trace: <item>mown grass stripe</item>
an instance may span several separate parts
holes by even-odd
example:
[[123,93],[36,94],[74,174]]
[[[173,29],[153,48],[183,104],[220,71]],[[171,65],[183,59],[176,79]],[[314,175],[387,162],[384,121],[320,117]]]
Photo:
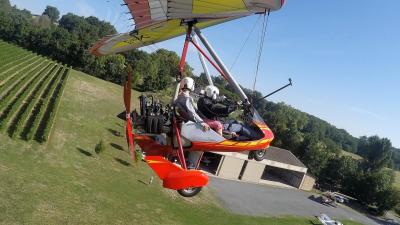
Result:
[[43,71],[45,71],[51,64],[52,63],[48,63],[47,65],[42,67],[37,70],[36,69],[33,75],[32,73],[31,79],[26,82],[25,84],[17,94],[13,100],[7,108],[3,111],[1,116],[0,117],[0,130],[2,130],[8,127],[8,125],[15,114],[20,108],[22,104],[22,103],[31,92],[39,78],[43,75]]
[[18,59],[13,65],[9,67],[4,69],[5,70],[0,71],[0,85],[2,85],[8,79],[9,79],[8,77],[11,73],[11,76],[18,72],[24,67],[27,65],[28,65],[38,58],[39,58],[39,56],[35,54],[31,54],[26,58],[22,59]]
[[8,52],[9,53],[10,50],[15,49],[15,46],[7,45],[9,46],[6,46],[2,47],[2,48],[1,56],[5,56]]
[[19,137],[22,131],[27,119],[28,115],[31,113],[32,109],[37,101],[38,97],[46,86],[51,77],[52,74],[56,67],[56,64],[52,63],[50,63],[51,66],[42,73],[43,75],[42,77],[26,100],[21,107],[17,114],[12,121],[8,131],[9,135],[13,138]]
[[16,61],[13,65],[8,67],[1,71],[0,72],[0,83],[4,83],[5,79],[8,79],[3,77],[7,77],[9,74],[13,74],[21,69],[21,66],[24,66],[32,62],[32,60],[37,59],[39,56],[35,54],[29,54],[30,57],[23,60],[20,59]]
[[[0,72],[0,88],[5,85],[8,80],[12,79],[18,74],[25,69],[30,67],[32,67],[30,66],[42,58],[38,56],[34,56],[28,60],[24,62],[22,62],[6,70],[8,72],[4,72],[2,75]],[[0,92],[1,94],[1,89]]]
[[2,60],[0,62],[0,66],[2,66],[6,64],[7,63],[8,63],[16,58],[20,57],[20,56],[25,54],[25,55],[30,53],[30,52],[18,50],[13,50],[15,51],[11,51],[7,53],[4,53],[7,55],[1,56]]
[[[17,85],[18,85],[26,79],[29,74],[43,63],[47,61],[39,58],[35,63],[35,67],[25,67],[25,69],[21,71],[11,79],[10,79],[2,86],[0,86],[0,111],[3,103],[1,102],[6,101],[6,100],[10,95],[12,93],[16,91],[15,89]],[[17,76],[20,75],[21,73],[21,76]]]
[[57,87],[55,90],[48,106],[47,112],[45,114],[44,118],[46,118],[46,121],[44,121],[43,128],[42,130],[38,130],[42,132],[43,133],[38,133],[37,140],[40,142],[44,142],[48,140],[50,135],[59,106],[63,93],[65,86],[67,82],[70,71],[70,69],[65,66],[62,72],[62,77],[57,85]]
[[[24,75],[24,77],[16,82],[16,83],[13,87],[9,89],[9,91],[5,96],[4,94],[5,97],[0,99],[0,112],[2,112],[5,106],[10,105],[10,102],[12,102],[12,100],[25,86],[29,84],[29,80],[33,79],[32,78],[32,75],[36,72],[40,65],[46,62],[46,60],[43,60],[41,63]],[[26,83],[25,80],[28,79],[28,80]]]
[[31,116],[28,122],[26,129],[23,133],[23,137],[27,140],[31,140],[34,138],[46,109],[48,103],[52,93],[60,77],[60,71],[62,70],[62,66],[59,66],[57,71],[54,76],[53,76],[51,81],[43,92],[38,102],[35,106]]
[[21,54],[17,54],[7,58],[6,59],[1,61],[0,66],[0,71],[2,71],[7,67],[12,66],[12,64],[14,64],[16,60],[22,60],[27,58],[28,56],[29,58],[30,53],[26,52],[21,52]]
[[27,53],[27,51],[23,51],[20,49],[10,49],[6,51],[0,55],[0,60],[1,58],[0,65],[1,65],[5,64],[8,60],[7,59],[11,58],[15,58],[15,57],[24,53]]
[[55,95],[58,91],[59,83],[62,81],[65,69],[65,67],[62,67],[59,73],[56,81],[52,86],[48,96],[47,97],[43,106],[43,114],[40,121],[39,125],[37,129],[34,137],[36,141],[42,142],[42,136],[43,136],[47,121],[49,119],[49,115],[51,111],[51,107],[52,107]]
[[27,110],[23,116],[21,118],[22,121],[20,125],[24,127],[16,128],[21,130],[19,133],[20,137],[25,138],[23,139],[27,140],[27,135],[35,119],[40,108],[42,97],[46,89],[50,87],[51,82],[55,79],[56,75],[59,71],[60,67],[61,68],[59,64],[54,64],[54,66],[51,70],[49,74],[38,92],[36,93]]

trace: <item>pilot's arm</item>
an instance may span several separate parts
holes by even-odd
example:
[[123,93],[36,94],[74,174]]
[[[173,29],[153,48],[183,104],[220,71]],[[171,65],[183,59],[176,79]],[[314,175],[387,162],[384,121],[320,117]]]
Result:
[[226,117],[232,112],[236,110],[238,108],[234,105],[226,105],[219,103],[214,103],[212,100],[203,98],[205,99],[203,103],[205,108],[212,114],[217,117]]

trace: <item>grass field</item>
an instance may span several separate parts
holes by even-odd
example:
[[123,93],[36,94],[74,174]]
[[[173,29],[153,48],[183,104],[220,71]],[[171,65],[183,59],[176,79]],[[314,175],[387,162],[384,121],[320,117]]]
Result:
[[361,156],[354,153],[348,152],[343,150],[342,149],[341,154],[345,156],[349,156],[354,159],[359,161],[363,159]]
[[[180,197],[176,192],[163,189],[158,178],[150,185],[147,184],[153,172],[142,162],[136,164],[130,161],[130,156],[125,144],[124,131],[124,122],[116,117],[123,109],[121,87],[72,70],[68,79],[49,140],[44,144],[32,141],[23,141],[10,138],[6,133],[0,133],[0,223],[5,225],[14,224],[252,224],[291,225],[318,224],[314,218],[283,217],[279,218],[243,216],[232,214],[224,209],[214,199],[213,194],[207,187],[198,197],[187,199]],[[106,150],[97,156],[93,149],[100,139],[106,143]],[[344,221],[346,225],[351,225],[357,223]],[[138,97],[138,93],[134,92],[134,101]]]

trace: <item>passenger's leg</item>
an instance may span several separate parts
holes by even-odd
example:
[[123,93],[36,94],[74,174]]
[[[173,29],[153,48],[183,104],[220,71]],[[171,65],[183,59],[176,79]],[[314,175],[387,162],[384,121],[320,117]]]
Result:
[[222,136],[223,132],[223,126],[221,122],[216,120],[207,120],[209,119],[205,120],[205,121],[210,127],[212,129]]

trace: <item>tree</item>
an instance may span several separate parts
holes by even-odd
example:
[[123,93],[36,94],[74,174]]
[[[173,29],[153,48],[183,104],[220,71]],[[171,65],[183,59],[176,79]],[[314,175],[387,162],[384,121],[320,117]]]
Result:
[[392,170],[386,169],[381,169],[381,170],[370,172],[363,173],[357,177],[352,177],[353,181],[352,182],[353,186],[351,191],[354,196],[359,199],[362,203],[367,204],[373,205],[380,201],[379,197],[379,193],[383,192],[391,188],[394,181],[394,174]]
[[386,138],[382,138],[382,139],[377,136],[373,136],[369,137],[364,136],[360,138],[358,149],[358,154],[362,156],[366,160],[365,167],[366,170],[378,170],[386,166],[388,166],[391,160],[392,152],[392,148],[390,140]]
[[38,26],[42,28],[49,28],[51,26],[52,22],[48,16],[46,15],[41,15],[43,16],[39,16],[33,19],[33,23]]
[[392,209],[400,203],[400,191],[397,189],[392,187],[378,193],[378,197],[376,203],[377,209],[378,207],[379,212],[383,214],[385,212]]
[[[331,190],[336,190],[340,191],[345,190],[346,187],[352,183],[348,178],[357,176],[358,172],[358,162],[349,156],[343,156],[339,157],[337,156],[331,158],[327,163],[326,167],[321,170],[319,182],[325,186],[329,186]],[[349,182],[351,183],[346,183]]]
[[0,0],[0,12],[7,12],[11,11],[11,5],[9,1],[10,0]]
[[304,154],[302,158],[301,158],[303,162],[304,162],[311,172],[313,174],[318,177],[320,177],[320,173],[322,169],[326,167],[327,162],[331,159],[333,155],[327,151],[326,146],[324,143],[319,141],[315,138],[311,136],[307,136],[303,144],[302,148],[304,148]]
[[267,105],[263,112],[260,110],[259,112],[266,121],[270,124],[273,131],[275,135],[274,145],[287,149],[291,150],[296,156],[300,157],[303,155],[304,149],[300,150],[300,148],[304,140],[305,133],[301,132],[307,123],[308,119],[304,113],[300,113],[295,109],[283,103],[273,104],[267,104]]
[[46,9],[44,11],[42,15],[47,15],[49,17],[52,22],[56,22],[59,18],[60,14],[59,10],[55,7],[51,6],[46,6]]

